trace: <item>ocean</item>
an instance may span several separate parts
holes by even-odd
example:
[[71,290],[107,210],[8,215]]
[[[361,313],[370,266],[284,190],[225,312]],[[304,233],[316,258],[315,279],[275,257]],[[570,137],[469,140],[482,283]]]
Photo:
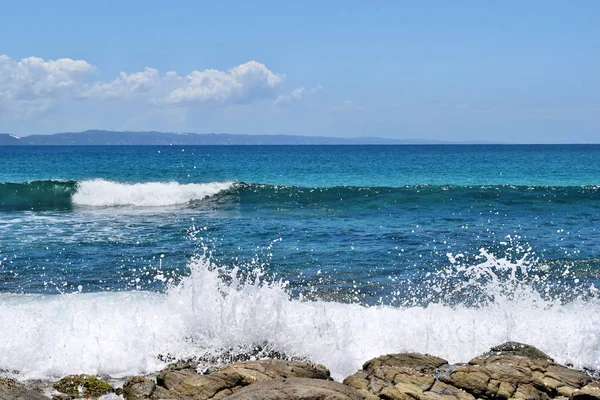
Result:
[[455,362],[463,362],[507,340],[531,343],[560,362],[580,368],[600,369],[600,145],[409,145],[403,146],[162,146],[0,147],[0,373],[20,379],[51,379],[73,373],[99,374],[116,378],[156,372],[172,360],[195,358],[218,360],[235,353],[251,352],[256,346],[325,364],[337,380],[355,372],[366,360],[387,353],[413,351],[434,354]]

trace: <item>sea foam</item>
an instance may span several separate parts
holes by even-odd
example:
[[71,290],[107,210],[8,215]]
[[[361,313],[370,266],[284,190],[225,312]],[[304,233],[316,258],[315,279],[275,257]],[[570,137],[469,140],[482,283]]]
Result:
[[235,182],[220,182],[189,184],[182,184],[174,182],[153,182],[129,184],[98,179],[78,182],[77,190],[72,199],[73,204],[85,206],[136,206],[141,207],[166,206],[184,204],[209,197],[232,187]]
[[[413,351],[434,354],[453,362],[464,362],[498,344],[510,340],[533,344],[560,362],[596,369],[600,368],[600,303],[596,298],[578,299],[565,303],[546,298],[528,285],[514,283],[509,295],[500,290],[482,306],[431,304],[425,307],[362,306],[355,304],[294,299],[289,296],[285,282],[268,279],[257,270],[243,278],[236,268],[218,268],[202,257],[190,262],[190,274],[164,294],[146,292],[96,293],[78,293],[58,295],[0,295],[0,370],[18,371],[18,379],[53,378],[72,373],[102,374],[117,377],[154,372],[165,366],[164,358],[181,359],[210,354],[217,356],[225,349],[234,348],[250,349],[255,343],[268,343],[274,349],[292,356],[304,357],[327,366],[338,380],[356,371],[368,359],[387,353]],[[486,274],[498,264],[497,260],[489,259],[468,268],[478,280],[482,276],[476,270]],[[482,285],[502,285],[507,284],[492,280]]]

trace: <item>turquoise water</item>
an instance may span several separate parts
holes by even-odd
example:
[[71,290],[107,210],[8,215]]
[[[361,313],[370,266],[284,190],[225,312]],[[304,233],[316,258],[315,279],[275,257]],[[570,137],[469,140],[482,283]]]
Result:
[[38,180],[81,180],[97,178],[125,182],[175,181],[181,183],[227,181],[308,187],[354,186],[367,187],[400,187],[408,185],[461,185],[569,186],[598,185],[600,145],[436,145],[432,146],[164,146],[107,147],[101,146],[75,147],[3,147],[0,162],[0,178],[2,182],[24,182]]
[[[264,341],[290,353],[319,359],[340,374],[350,371],[372,353],[398,350],[429,351],[455,360],[507,339],[530,342],[576,365],[598,367],[597,322],[590,316],[598,307],[596,288],[600,285],[600,145],[550,146],[424,146],[0,147],[0,326],[13,326],[0,350],[0,368],[18,369],[28,377],[44,377],[72,370],[113,375],[154,371],[161,366],[159,354],[191,356]],[[75,349],[91,356],[83,361],[41,341],[77,342]],[[46,353],[47,364],[31,366],[31,359],[19,352],[25,345]],[[114,340],[142,336],[151,331],[154,339],[122,349]],[[404,333],[381,337],[391,321],[406,327]],[[296,336],[299,329],[316,335],[309,346]],[[569,328],[559,327],[553,320],[570,316]],[[52,320],[61,320],[61,329],[45,326]],[[441,321],[441,328],[431,325],[432,318]],[[130,360],[134,350],[144,357]],[[373,349],[374,336],[382,348]],[[160,319],[152,310],[163,310]]]

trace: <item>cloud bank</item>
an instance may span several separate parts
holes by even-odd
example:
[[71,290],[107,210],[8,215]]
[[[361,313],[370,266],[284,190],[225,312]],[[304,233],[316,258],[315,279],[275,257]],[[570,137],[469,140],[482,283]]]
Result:
[[310,93],[320,90],[320,86],[309,90],[300,87],[287,95],[279,96],[281,83],[285,80],[285,75],[271,71],[263,64],[252,60],[224,71],[214,69],[196,70],[186,75],[179,75],[175,70],[161,74],[157,69],[146,67],[143,71],[131,73],[122,72],[114,80],[93,82],[90,78],[96,67],[83,60],[74,60],[67,58],[46,61],[40,58],[31,57],[16,61],[5,55],[0,55],[0,116],[7,115],[18,118],[25,118],[45,111],[61,101],[77,100],[118,101],[140,99],[156,107],[181,106],[228,106],[240,104],[247,104],[264,99],[275,99],[276,104],[298,100]]
[[61,98],[77,97],[82,88],[81,83],[86,74],[92,72],[95,68],[84,60],[74,60],[66,58],[48,61],[35,57],[25,58],[17,62],[5,55],[0,55],[0,111],[17,113],[17,116],[25,117],[38,112],[44,111],[53,105],[55,101]]

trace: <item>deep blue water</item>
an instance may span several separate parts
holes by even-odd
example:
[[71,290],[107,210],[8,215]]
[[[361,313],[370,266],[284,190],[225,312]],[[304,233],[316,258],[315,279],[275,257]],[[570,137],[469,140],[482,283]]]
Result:
[[557,268],[556,279],[562,276],[566,264],[581,282],[596,283],[600,272],[600,145],[549,146],[454,145],[450,146],[361,146],[67,147],[0,147],[0,291],[20,293],[89,291],[164,290],[170,277],[175,283],[188,273],[186,265],[192,256],[206,252],[217,265],[238,266],[245,272],[259,265],[268,275],[291,282],[291,294],[353,302],[394,304],[415,300],[414,294],[432,273],[438,273],[450,264],[449,258],[461,254],[475,264],[481,248],[500,258],[518,259],[526,255],[527,262]]

